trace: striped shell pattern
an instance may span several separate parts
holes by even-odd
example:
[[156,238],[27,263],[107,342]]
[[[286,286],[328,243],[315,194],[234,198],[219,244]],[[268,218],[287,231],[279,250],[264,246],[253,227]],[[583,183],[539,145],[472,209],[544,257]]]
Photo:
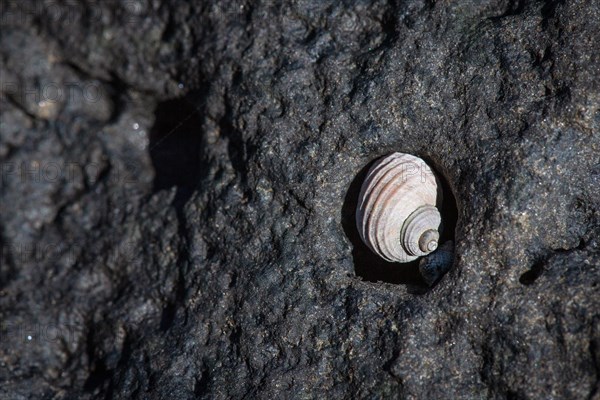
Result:
[[393,153],[375,162],[368,172],[359,196],[356,217],[357,228],[363,242],[374,252],[387,261],[403,263],[412,261],[436,250],[440,236],[441,216],[438,209],[442,202],[442,194],[440,182],[428,165],[420,158],[405,153]]

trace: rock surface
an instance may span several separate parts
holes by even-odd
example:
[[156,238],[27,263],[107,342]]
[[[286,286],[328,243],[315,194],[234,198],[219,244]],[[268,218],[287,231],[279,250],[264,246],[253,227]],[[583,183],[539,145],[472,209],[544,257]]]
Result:
[[[380,1],[196,2],[157,0],[16,2],[1,2],[0,69],[0,160],[2,165],[0,235],[0,399],[385,398],[454,399],[599,399],[600,385],[600,1]],[[457,203],[455,266],[429,290],[413,269],[377,263],[357,240],[353,212],[362,172],[371,161],[395,150],[427,158],[445,180]]]

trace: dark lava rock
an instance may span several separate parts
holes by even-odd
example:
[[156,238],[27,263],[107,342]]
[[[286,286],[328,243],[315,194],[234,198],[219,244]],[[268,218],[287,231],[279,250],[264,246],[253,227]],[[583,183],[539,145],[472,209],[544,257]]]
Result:
[[[126,0],[120,1],[2,1],[0,45],[0,160],[2,165],[0,235],[0,399],[156,399],[235,398],[599,399],[600,393],[600,5],[599,1],[345,1],[299,0],[290,2]],[[454,267],[429,290],[414,268],[379,263],[357,239],[353,213],[362,172],[371,161],[393,151],[409,152],[427,159],[447,183],[446,194],[456,200],[454,239],[456,246]]]

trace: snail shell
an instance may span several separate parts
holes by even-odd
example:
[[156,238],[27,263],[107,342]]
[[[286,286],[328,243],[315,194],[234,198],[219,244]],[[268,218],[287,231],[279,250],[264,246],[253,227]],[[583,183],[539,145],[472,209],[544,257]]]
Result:
[[442,199],[441,186],[430,167],[420,158],[407,154],[397,152],[378,160],[369,170],[360,192],[356,215],[356,223],[361,239],[372,251],[388,261],[404,263],[412,261],[437,249],[440,235],[441,216],[437,207],[441,205]]

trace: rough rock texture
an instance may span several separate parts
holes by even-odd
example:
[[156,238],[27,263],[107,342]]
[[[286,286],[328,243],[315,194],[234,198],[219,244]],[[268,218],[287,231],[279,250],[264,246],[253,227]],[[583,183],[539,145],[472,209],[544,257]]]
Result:
[[[566,1],[298,0],[289,2],[132,0],[114,1],[2,1],[0,45],[0,160],[2,165],[0,235],[0,399],[377,398],[464,399],[599,399],[600,382],[600,1]],[[424,156],[447,182],[446,194],[455,195],[457,210],[455,267],[432,288],[427,290],[414,268],[379,264],[357,240],[352,214],[362,173],[371,160],[395,150]]]

